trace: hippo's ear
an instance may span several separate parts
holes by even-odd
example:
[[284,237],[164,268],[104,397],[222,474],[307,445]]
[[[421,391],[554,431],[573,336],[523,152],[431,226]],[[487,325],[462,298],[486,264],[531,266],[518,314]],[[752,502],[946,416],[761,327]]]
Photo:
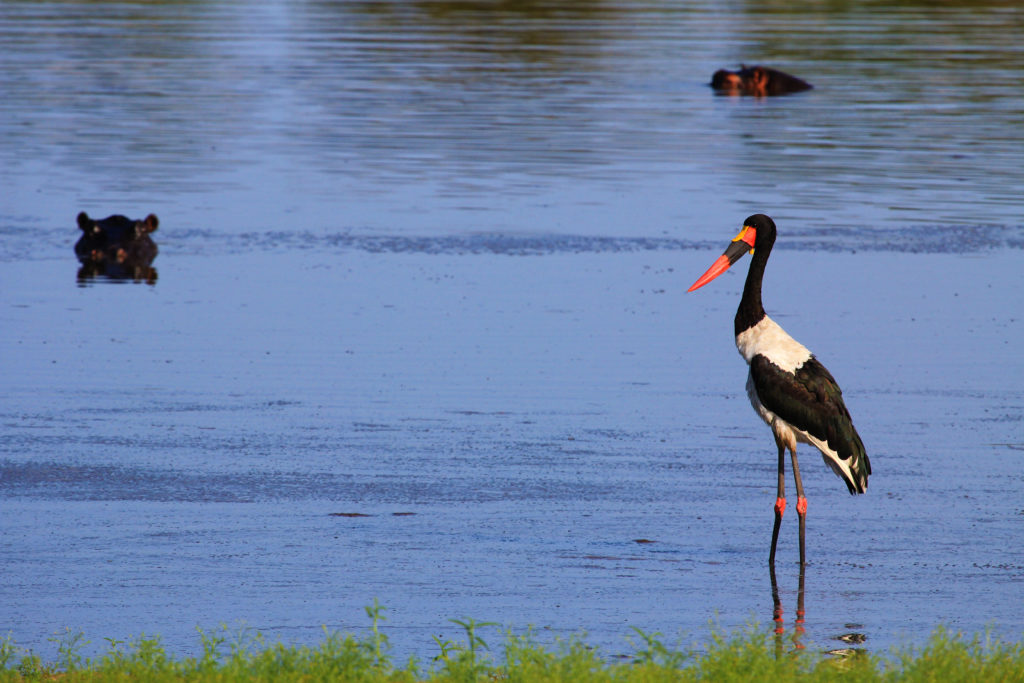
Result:
[[150,233],[154,232],[158,229],[159,221],[155,214],[149,214],[145,219],[143,223],[145,227],[145,232]]
[[86,212],[83,211],[78,214],[77,219],[77,223],[79,228],[84,232],[89,230],[92,226],[94,222],[88,216]]

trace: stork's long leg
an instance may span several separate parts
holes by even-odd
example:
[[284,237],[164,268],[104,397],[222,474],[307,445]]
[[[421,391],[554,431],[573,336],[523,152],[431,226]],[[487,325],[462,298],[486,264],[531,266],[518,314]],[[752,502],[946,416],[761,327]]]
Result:
[[769,563],[773,568],[775,558],[777,541],[779,534],[782,518],[786,506],[785,493],[785,445],[776,436],[776,441],[778,448],[778,472],[777,495],[774,511],[775,513],[771,547],[769,559]]
[[795,444],[791,449],[791,455],[793,471],[798,498],[796,507],[799,521],[800,566],[805,565],[805,525],[806,519],[807,501],[804,495],[798,464]]

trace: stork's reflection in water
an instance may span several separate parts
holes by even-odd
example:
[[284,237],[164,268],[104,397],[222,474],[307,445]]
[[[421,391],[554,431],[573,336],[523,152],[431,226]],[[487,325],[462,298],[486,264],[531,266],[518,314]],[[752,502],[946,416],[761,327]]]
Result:
[[[773,607],[773,615],[776,658],[780,656],[786,651],[786,632],[783,603],[780,596],[774,563],[769,563],[769,567]],[[793,624],[792,633],[788,640],[792,643],[792,652],[798,652],[806,649],[803,640],[805,633],[805,572],[806,566],[802,561],[799,565],[799,575],[795,618]]]
[[[805,578],[806,564],[799,563],[799,572],[795,615],[790,633],[787,638],[785,610],[780,594],[774,563],[769,563],[769,570],[773,607],[773,623],[775,654],[777,659],[786,654],[797,654],[807,649],[804,640],[806,635],[805,624]],[[844,627],[855,630],[829,637],[848,646],[823,650],[825,654],[842,658],[862,654],[865,650],[848,645],[862,645],[868,637],[862,632],[863,625],[856,623],[845,623]]]

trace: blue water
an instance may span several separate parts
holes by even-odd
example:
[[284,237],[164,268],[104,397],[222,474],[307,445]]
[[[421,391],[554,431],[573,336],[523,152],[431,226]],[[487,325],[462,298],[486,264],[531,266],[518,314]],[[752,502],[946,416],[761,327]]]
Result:
[[[817,354],[839,381],[875,469],[867,495],[853,498],[809,448],[800,449],[809,501],[804,643],[830,650],[841,633],[861,632],[872,651],[924,640],[935,624],[1020,638],[1022,593],[1024,363],[1016,343],[1024,331],[1022,183],[1021,13],[1013,3],[789,9],[755,3],[262,3],[258,4],[0,3],[0,396],[0,634],[46,655],[52,635],[82,629],[93,644],[156,632],[178,653],[199,648],[194,627],[246,623],[272,640],[316,642],[326,627],[357,632],[369,626],[363,607],[379,599],[396,654],[437,655],[433,636],[461,637],[451,618],[472,617],[551,639],[583,632],[608,655],[630,652],[631,626],[687,643],[755,620],[770,629],[773,604],[766,563],[774,498],[775,444],[744,396],[745,369],[732,344],[732,319],[746,263],[695,294],[684,293],[755,211],[773,215],[781,233],[764,286],[771,315]],[[160,215],[156,283],[76,278],[77,211]],[[705,84],[715,69],[741,62],[773,64],[815,83],[812,92],[766,100],[714,96]],[[777,570],[789,638],[797,603],[796,525],[786,517]]]

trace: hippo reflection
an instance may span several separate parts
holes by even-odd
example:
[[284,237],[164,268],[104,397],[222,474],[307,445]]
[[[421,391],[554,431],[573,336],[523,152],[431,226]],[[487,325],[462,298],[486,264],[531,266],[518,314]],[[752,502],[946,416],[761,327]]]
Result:
[[77,223],[83,234],[73,248],[81,264],[77,279],[81,281],[100,275],[113,279],[130,279],[155,283],[158,275],[151,265],[158,252],[157,246],[149,235],[158,229],[159,220],[153,213],[142,220],[133,220],[121,215],[113,215],[100,220],[91,219],[84,211],[77,216]]
[[778,70],[760,66],[749,66],[741,65],[740,70],[735,72],[722,69],[715,72],[710,83],[711,87],[721,93],[735,95],[751,95],[759,97],[781,95],[804,91],[814,87],[801,79]]

